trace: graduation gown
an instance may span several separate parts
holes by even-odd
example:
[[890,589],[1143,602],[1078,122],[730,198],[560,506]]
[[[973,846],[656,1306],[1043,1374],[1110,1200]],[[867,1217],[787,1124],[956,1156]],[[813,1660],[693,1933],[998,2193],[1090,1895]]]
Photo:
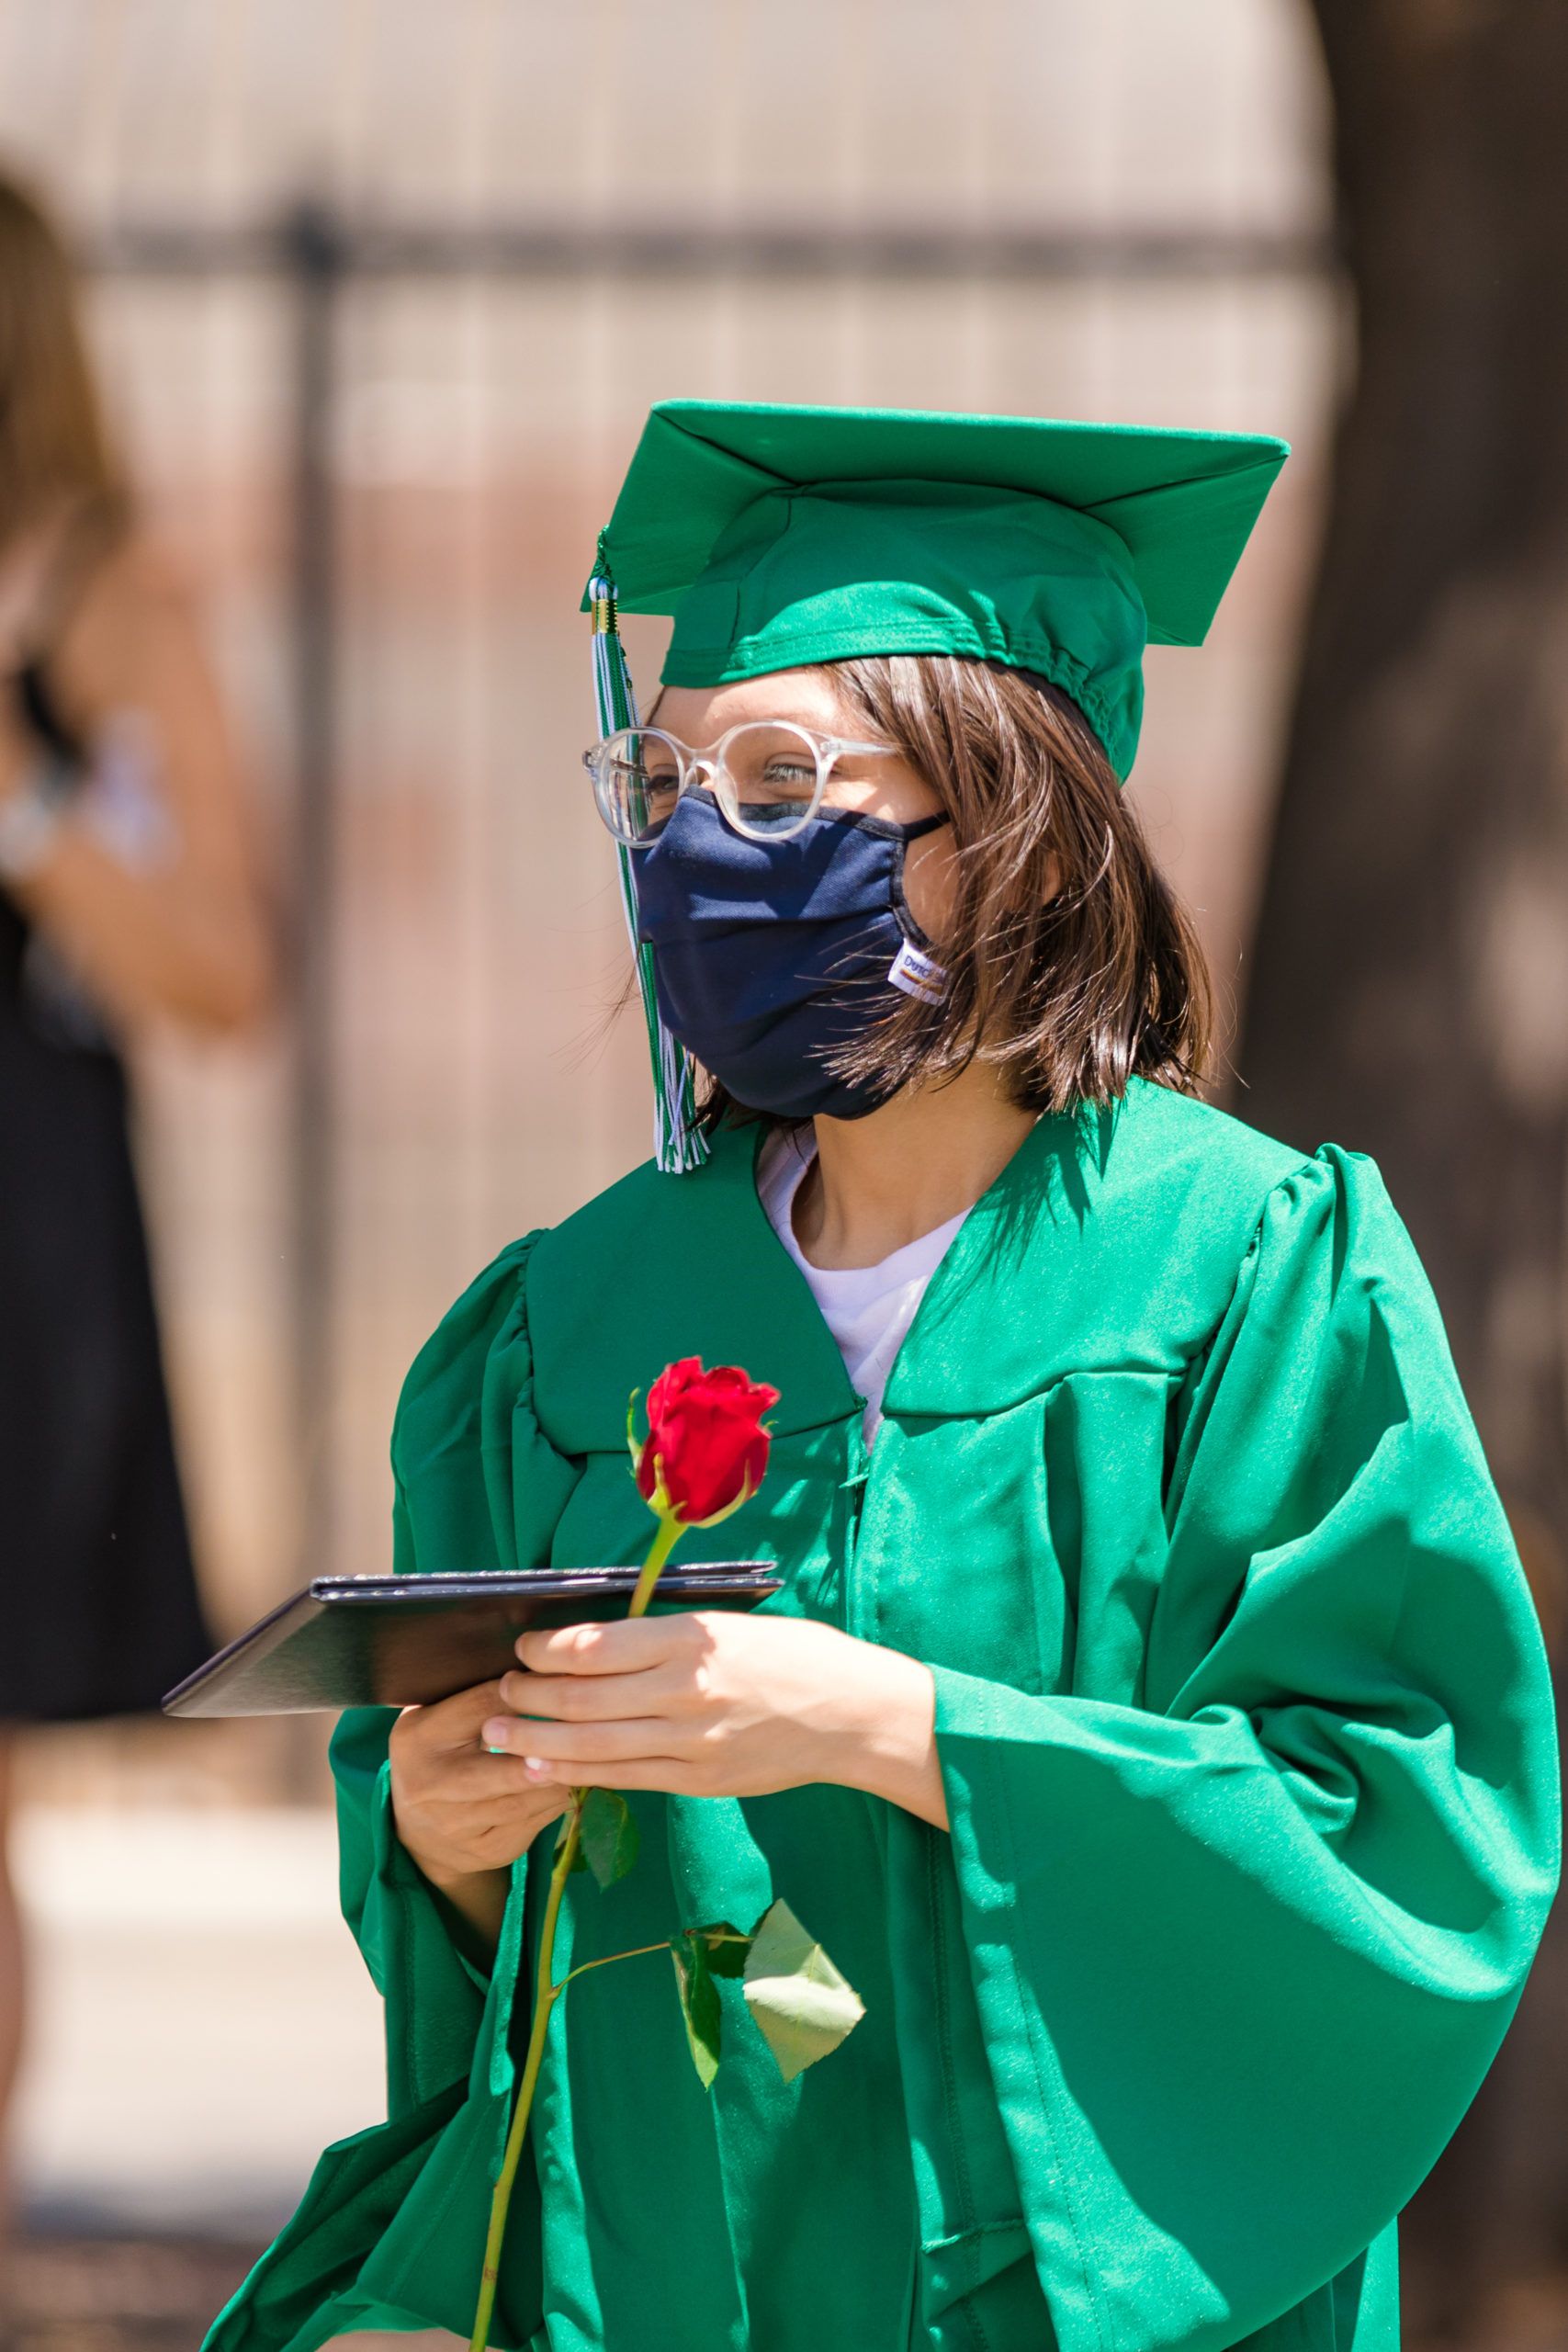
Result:
[[[1546,1668],[1532,1610],[1426,1281],[1371,1163],[1331,1147],[1306,1159],[1205,1106],[1140,1080],[1107,1112],[1042,1120],[958,1232],[893,1369],[873,1453],[834,1342],[756,1197],[756,1130],[728,1133],[700,1173],[635,1172],[560,1226],[507,1249],[454,1306],[410,1372],[395,1430],[397,1565],[427,1570],[638,1560],[652,1529],[626,1466],[626,1397],[678,1355],[739,1363],[782,1391],[765,1486],[731,1521],[684,1539],[682,1557],[770,1556],[787,1582],[766,1608],[812,1616],[930,1662],[951,1835],[858,1792],[815,1786],[743,1801],[636,1796],[642,1856],[612,1890],[571,1880],[557,1968],[786,1896],[861,1993],[867,2015],[840,2048],[786,2087],[727,1982],[725,2060],[710,2094],[691,2067],[668,1965],[657,1953],[580,1979],[557,2017],[509,2231],[494,2341],[539,2352],[1392,2352],[1397,2342],[1394,2221],[1474,2094],[1514,2007],[1556,1878],[1557,1776]],[[209,2352],[300,2352],[353,2325],[468,2327],[525,2018],[527,1953],[554,1828],[519,1863],[492,1971],[466,1963],[389,1820],[386,1710],[348,1714],[335,1736],[345,1911],[386,2002],[389,2120],[326,2153],[295,2219],[211,2332]]]

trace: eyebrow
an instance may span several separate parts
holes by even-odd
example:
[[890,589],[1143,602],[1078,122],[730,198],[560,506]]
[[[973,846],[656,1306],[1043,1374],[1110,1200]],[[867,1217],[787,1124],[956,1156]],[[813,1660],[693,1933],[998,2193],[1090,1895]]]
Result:
[[[730,721],[731,725],[749,723],[789,723],[826,735],[836,735],[840,729],[825,724],[820,714],[806,715],[800,707],[787,704],[761,714],[758,721]],[[642,714],[640,724],[653,728],[659,724],[658,715],[664,690],[661,684],[647,711]],[[719,734],[728,730],[720,728]]]

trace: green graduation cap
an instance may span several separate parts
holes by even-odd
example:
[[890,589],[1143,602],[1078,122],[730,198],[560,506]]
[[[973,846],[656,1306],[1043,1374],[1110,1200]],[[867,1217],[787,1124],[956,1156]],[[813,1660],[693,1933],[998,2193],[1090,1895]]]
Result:
[[[986,660],[1038,673],[1072,697],[1124,778],[1135,755],[1143,708],[1142,662],[1145,644],[1200,645],[1288,447],[1275,437],[1000,416],[674,400],[653,407],[600,545],[582,607],[593,614],[594,673],[602,733],[636,720],[615,609],[674,616],[662,683],[703,686],[857,656],[928,652]],[[671,1172],[702,1163],[691,1066],[658,1016],[649,950],[637,946],[634,872],[621,850],[622,889],[648,1022],[655,1080],[657,1159]]]
[[930,651],[981,659],[1039,672],[1074,698],[1124,777],[1138,742],[1145,643],[1199,645],[1288,448],[1278,438],[1010,417],[671,400],[652,409],[601,546],[622,610],[674,616],[664,683],[705,686],[787,668],[863,655]]

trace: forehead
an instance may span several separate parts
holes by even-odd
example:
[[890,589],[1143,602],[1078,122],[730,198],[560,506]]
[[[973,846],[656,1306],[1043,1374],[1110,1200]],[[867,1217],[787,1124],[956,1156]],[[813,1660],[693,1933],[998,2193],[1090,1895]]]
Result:
[[853,734],[860,731],[837,695],[829,676],[818,670],[801,669],[782,671],[710,687],[664,685],[646,718],[698,750],[705,747],[731,727],[748,720],[782,718],[830,733]]

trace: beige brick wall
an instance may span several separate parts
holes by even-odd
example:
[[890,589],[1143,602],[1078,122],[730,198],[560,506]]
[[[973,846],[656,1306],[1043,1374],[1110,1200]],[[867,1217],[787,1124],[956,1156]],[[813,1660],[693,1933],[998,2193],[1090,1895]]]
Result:
[[[560,1214],[647,1150],[647,1097],[635,1024],[603,1033],[623,962],[612,865],[575,761],[592,727],[579,592],[594,537],[649,399],[667,393],[856,401],[1268,427],[1299,445],[1204,655],[1156,653],[1136,794],[1208,931],[1224,989],[1235,982],[1312,525],[1336,341],[1333,294],[1297,280],[752,284],[732,271],[716,283],[361,282],[344,298],[336,449],[344,551],[336,1334],[330,1566],[368,1570],[385,1562],[387,1429],[402,1365],[453,1292],[512,1234]],[[53,0],[0,10],[0,151],[35,168],[88,232],[132,222],[247,223],[311,186],[357,220],[781,220],[1309,232],[1321,226],[1319,82],[1292,0],[1099,0],[1091,10],[1054,0],[667,0],[659,8],[532,0]],[[220,1054],[165,1045],[144,1057],[145,1144],[187,1460],[215,1610],[231,1628],[288,1589],[299,1570],[284,1154],[288,1037]],[[233,276],[178,284],[118,277],[95,287],[94,322],[115,401],[163,526],[199,569],[258,796],[283,841],[291,783],[286,619],[291,311],[275,281]],[[37,1740],[33,1772],[51,1793],[203,1795],[320,1786],[318,1730],[160,1727]],[[655,675],[660,628],[632,625],[637,673]]]

